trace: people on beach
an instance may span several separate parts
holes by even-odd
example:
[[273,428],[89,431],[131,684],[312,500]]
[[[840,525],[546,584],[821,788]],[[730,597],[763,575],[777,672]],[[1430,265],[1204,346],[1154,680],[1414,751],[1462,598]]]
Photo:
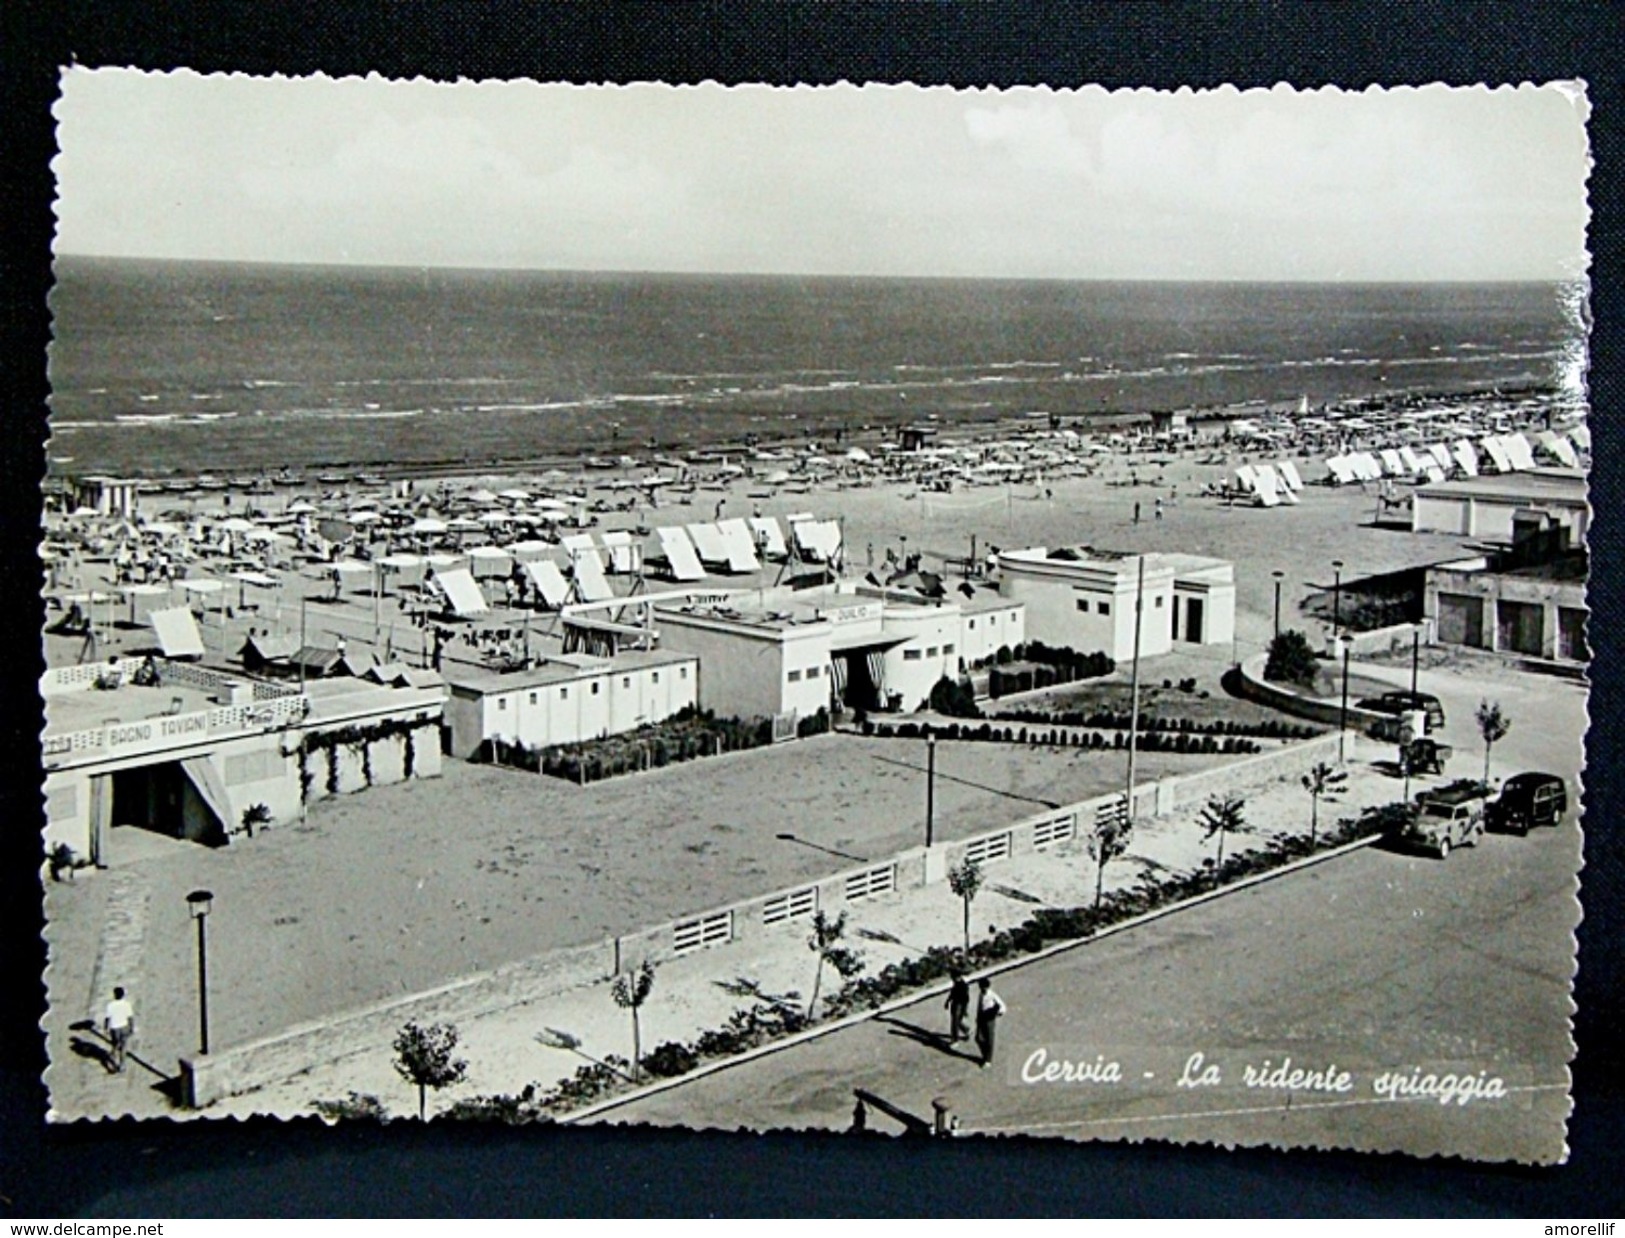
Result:
[[110,1045],[109,1068],[113,1073],[122,1073],[134,1027],[134,1010],[123,986],[116,986],[104,1012],[104,1027]]
[[985,978],[978,980],[979,996],[976,1015],[975,1039],[981,1058],[981,1066],[985,1068],[990,1065],[994,1054],[997,1020],[1007,1011],[1006,1003],[990,988],[990,982]]
[[1162,497],[1156,497],[1154,505],[1154,518],[1159,521],[1164,518],[1164,503]]
[[968,1033],[967,1022],[970,1003],[970,991],[965,976],[956,969],[952,974],[952,984],[945,1004],[949,1017],[949,1035],[951,1040],[956,1043],[965,1039]]
[[1137,525],[1140,521],[1141,515],[1141,502],[1135,501],[1133,508],[1133,523]]

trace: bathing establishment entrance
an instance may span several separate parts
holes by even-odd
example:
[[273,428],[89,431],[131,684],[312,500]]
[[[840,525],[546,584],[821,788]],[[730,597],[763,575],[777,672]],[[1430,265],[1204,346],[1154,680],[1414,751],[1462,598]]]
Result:
[[837,702],[854,711],[877,712],[886,710],[891,704],[885,681],[885,652],[904,641],[899,636],[853,635],[835,638],[831,643],[832,692]]

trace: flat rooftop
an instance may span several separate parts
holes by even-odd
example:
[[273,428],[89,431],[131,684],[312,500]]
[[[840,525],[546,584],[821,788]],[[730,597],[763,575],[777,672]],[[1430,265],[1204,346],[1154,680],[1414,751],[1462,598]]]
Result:
[[76,732],[112,723],[125,724],[176,713],[190,713],[215,707],[219,704],[210,694],[197,687],[183,684],[159,687],[133,685],[127,680],[116,689],[89,688],[81,691],[56,693],[46,698],[47,734]]
[[667,650],[629,650],[620,652],[612,658],[600,658],[587,655],[556,655],[529,669],[505,672],[479,667],[447,665],[444,677],[450,686],[487,693],[502,692],[570,682],[587,675],[695,662],[697,655]]
[[1037,547],[1001,552],[1000,558],[1022,562],[1080,566],[1113,573],[1119,576],[1131,576],[1137,573],[1137,560],[1143,557],[1148,571],[1171,571],[1176,575],[1233,566],[1228,560],[1180,552],[1165,552],[1149,551],[1143,554],[1084,546],[1068,546],[1051,548]]
[[1417,491],[1420,496],[1431,498],[1480,498],[1537,502],[1550,501],[1584,503],[1587,499],[1587,479],[1583,469],[1543,468],[1528,471],[1453,480],[1421,486]]
[[[804,590],[742,591],[724,601],[658,608],[668,614],[686,614],[775,631],[784,631],[795,627],[840,620],[828,613],[881,604],[887,611],[939,609],[938,603],[929,599],[907,597],[900,593],[882,595],[881,591],[857,592],[825,587]],[[957,606],[966,599],[951,588],[940,606]]]

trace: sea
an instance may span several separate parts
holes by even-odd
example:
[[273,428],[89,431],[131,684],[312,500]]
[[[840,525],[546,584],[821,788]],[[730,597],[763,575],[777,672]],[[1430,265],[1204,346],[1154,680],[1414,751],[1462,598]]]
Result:
[[1554,284],[1263,284],[739,276],[305,266],[60,257],[55,268],[49,450],[53,471],[147,476],[337,466],[478,466],[590,454],[642,456],[753,442],[802,441],[931,420],[945,426],[1029,416],[1092,420],[1154,409],[1228,409],[1307,398],[1313,404],[1398,391],[1448,393],[1562,383],[1585,345],[1574,289]]

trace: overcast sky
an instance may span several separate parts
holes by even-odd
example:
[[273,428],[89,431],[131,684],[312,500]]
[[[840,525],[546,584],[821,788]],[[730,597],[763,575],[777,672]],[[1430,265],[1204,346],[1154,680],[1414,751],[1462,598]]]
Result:
[[1561,279],[1585,271],[1585,103],[1576,88],[1291,92],[960,91],[888,87],[815,89],[609,88],[170,75],[76,68],[65,72],[59,105],[59,253],[303,262],[730,272],[1172,279]]

